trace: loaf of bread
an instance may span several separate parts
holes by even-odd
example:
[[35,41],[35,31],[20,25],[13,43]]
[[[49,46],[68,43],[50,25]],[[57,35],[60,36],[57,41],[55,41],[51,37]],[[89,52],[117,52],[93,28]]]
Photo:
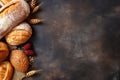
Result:
[[2,2],[2,7],[0,9],[0,39],[3,37],[9,32],[16,26],[27,18],[30,12],[30,10],[29,6],[26,1],[22,0],[0,0],[1,4]]
[[6,42],[10,45],[19,45],[25,43],[27,41],[28,41],[32,34],[32,29],[30,25],[28,23],[24,22],[15,27],[5,36]]
[[8,46],[3,42],[0,42],[0,62],[4,61],[9,54]]
[[11,62],[6,61],[5,62],[1,62],[0,65],[0,80],[11,80],[13,73],[13,68],[11,64],[9,63]]

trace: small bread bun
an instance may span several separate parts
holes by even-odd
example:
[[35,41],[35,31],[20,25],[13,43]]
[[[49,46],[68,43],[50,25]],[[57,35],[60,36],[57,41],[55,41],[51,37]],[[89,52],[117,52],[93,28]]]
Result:
[[22,50],[15,49],[17,50],[12,50],[10,54],[10,61],[14,68],[19,71],[22,72],[27,72],[29,67],[29,59],[28,58]]
[[16,26],[20,23],[27,18],[30,12],[30,10],[29,6],[27,2],[23,0],[2,0],[0,1],[4,3],[3,4],[1,8],[0,9],[0,39],[3,37],[9,32]]
[[7,46],[4,42],[0,42],[0,62],[4,61],[9,54],[9,51]]
[[5,38],[7,43],[10,45],[19,45],[24,43],[29,40],[32,34],[32,29],[30,25],[28,23],[24,22],[20,24],[14,28],[13,28],[11,32],[7,34]]
[[13,68],[11,64],[9,63],[11,62],[6,61],[1,63],[0,64],[0,80],[11,80],[13,73]]

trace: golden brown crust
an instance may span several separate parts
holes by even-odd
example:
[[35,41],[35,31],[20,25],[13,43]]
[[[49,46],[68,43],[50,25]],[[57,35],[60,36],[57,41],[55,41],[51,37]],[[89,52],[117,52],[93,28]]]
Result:
[[10,32],[12,28],[13,28],[21,22],[27,18],[30,12],[30,10],[29,6],[27,2],[23,0],[11,0],[11,1],[4,5],[0,10],[0,39],[5,36],[8,32]]
[[11,64],[9,63],[11,62],[6,61],[1,63],[0,64],[0,80],[11,80],[13,72],[13,68]]
[[29,40],[32,34],[32,29],[28,23],[22,22],[24,23],[22,23],[14,28],[11,32],[7,34],[5,38],[7,43],[11,45],[19,45],[24,43]]
[[17,2],[10,5],[10,6],[5,8],[4,10],[0,12],[0,18],[1,18],[7,15],[13,11],[16,7],[20,5],[20,4],[21,3]]
[[8,57],[9,51],[7,45],[3,42],[0,42],[0,62],[1,62],[6,59],[7,55]]
[[28,69],[29,65],[29,61],[27,56],[20,50],[12,50],[10,56],[10,61],[14,68],[19,71],[22,72],[26,72]]

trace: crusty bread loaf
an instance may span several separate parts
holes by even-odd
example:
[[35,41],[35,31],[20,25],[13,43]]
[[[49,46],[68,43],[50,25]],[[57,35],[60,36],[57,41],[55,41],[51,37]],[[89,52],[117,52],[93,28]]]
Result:
[[7,33],[11,31],[11,29],[18,25],[18,24],[27,18],[30,12],[30,10],[29,6],[26,1],[22,0],[13,0],[9,1],[11,0],[5,0],[10,2],[8,2],[8,3],[3,0],[1,0],[5,2],[3,3],[6,5],[2,6],[1,10],[0,8],[0,39],[6,35]]
[[15,27],[7,34],[5,38],[7,43],[11,45],[19,45],[25,43],[27,41],[28,41],[32,34],[32,29],[30,25],[28,23],[24,22]]

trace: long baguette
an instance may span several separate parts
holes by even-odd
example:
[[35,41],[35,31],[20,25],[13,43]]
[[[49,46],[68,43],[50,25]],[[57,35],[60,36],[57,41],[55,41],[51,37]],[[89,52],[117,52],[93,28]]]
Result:
[[26,1],[22,0],[11,0],[11,1],[3,6],[0,10],[0,39],[4,37],[7,33],[11,31],[11,29],[18,25],[19,23],[25,20],[28,16],[30,12],[30,10],[29,6]]

